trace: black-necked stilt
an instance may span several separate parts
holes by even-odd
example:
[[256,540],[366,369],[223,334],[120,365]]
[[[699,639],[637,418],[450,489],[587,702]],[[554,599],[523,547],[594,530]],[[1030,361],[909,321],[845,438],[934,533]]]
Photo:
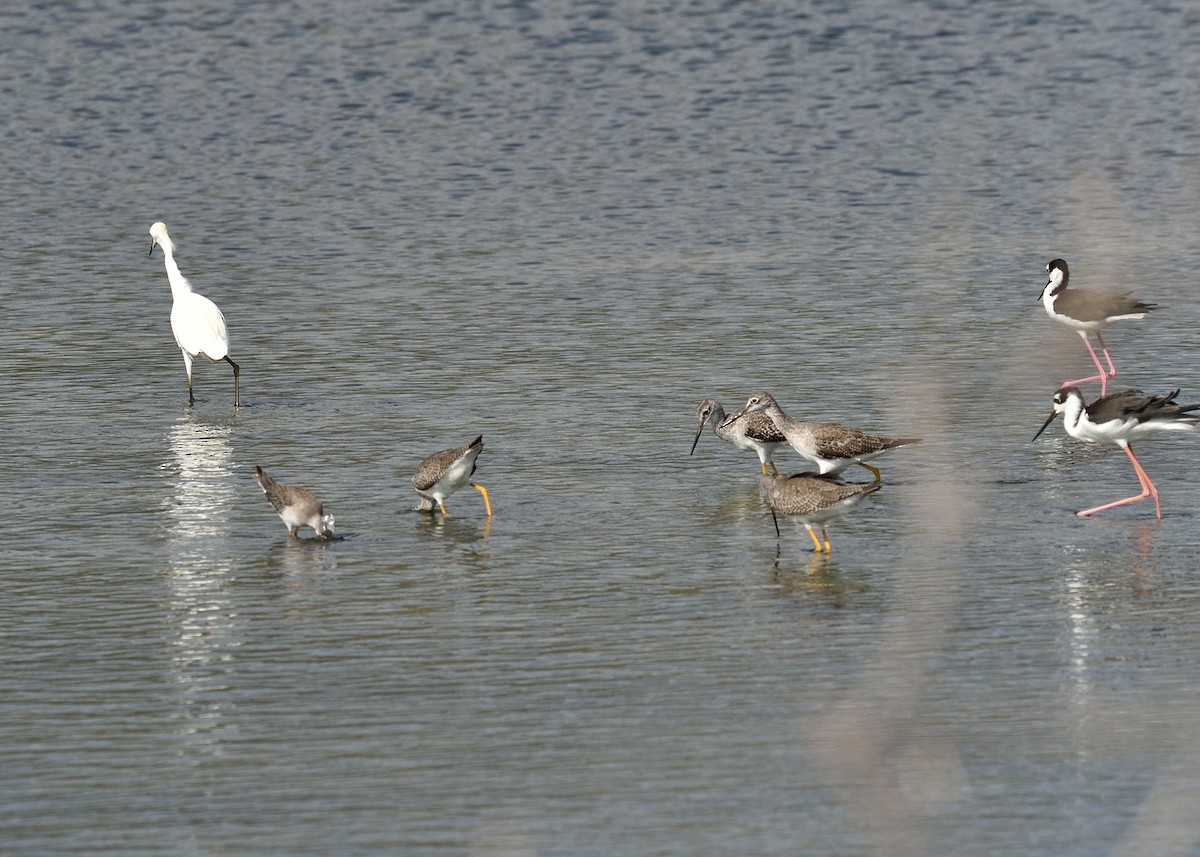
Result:
[[[1048,282],[1041,294],[1040,299],[1050,317],[1076,331],[1083,338],[1099,375],[1062,383],[1065,387],[1096,380],[1101,381],[1101,396],[1105,396],[1107,380],[1115,377],[1116,370],[1101,334],[1102,330],[1113,322],[1128,319],[1140,319],[1157,306],[1120,294],[1114,294],[1088,289],[1068,289],[1069,273],[1067,263],[1061,259],[1055,259],[1047,264]],[[1107,371],[1101,363],[1089,339],[1089,333],[1095,333],[1107,363]]]
[[194,404],[192,373],[193,357],[202,356],[213,362],[227,361],[233,368],[235,386],[234,407],[240,407],[240,367],[229,355],[229,341],[225,319],[221,311],[213,301],[193,291],[189,282],[181,273],[173,257],[175,246],[170,238],[165,223],[155,222],[150,228],[151,243],[150,256],[157,245],[163,249],[166,270],[173,297],[173,304],[170,318],[173,333],[185,361],[189,392],[189,404]]
[[[825,523],[846,513],[866,495],[880,488],[881,483],[846,483],[831,475],[804,472],[788,476],[773,477],[764,475],[760,477],[760,487],[770,506],[778,537],[780,533],[776,511],[796,517],[804,523],[814,545],[814,552],[829,552],[831,548],[825,529]],[[818,541],[813,524],[821,526],[822,539]]]
[[768,392],[758,392],[749,398],[746,406],[736,417],[759,412],[767,415],[795,450],[818,466],[820,474],[835,474],[856,463],[870,471],[877,481],[881,480],[881,471],[865,462],[888,450],[921,442],[919,438],[894,438],[874,436],[843,425],[832,423],[803,422],[787,416]]
[[435,507],[440,510],[443,517],[448,516],[443,502],[467,483],[481,493],[484,502],[487,516],[493,516],[487,491],[482,485],[468,481],[476,470],[476,460],[483,448],[482,435],[462,446],[437,452],[423,460],[418,466],[412,478],[412,484],[422,499],[418,511],[432,511]]
[[1082,393],[1077,386],[1064,386],[1053,395],[1053,411],[1033,438],[1038,437],[1059,414],[1063,415],[1065,428],[1068,434],[1085,442],[1114,444],[1123,449],[1132,463],[1142,489],[1142,494],[1078,512],[1076,516],[1085,517],[1108,509],[1154,497],[1157,518],[1162,518],[1158,492],[1133,453],[1130,441],[1151,433],[1168,430],[1194,430],[1200,418],[1191,412],[1200,410],[1200,404],[1180,405],[1175,402],[1179,389],[1162,396],[1144,396],[1134,390],[1121,391],[1085,404]]
[[779,473],[772,460],[774,451],[780,446],[787,443],[786,439],[767,415],[760,413],[738,414],[728,418],[720,402],[706,397],[695,410],[699,423],[690,455],[695,449],[707,423],[711,420],[716,435],[741,449],[756,452],[760,461],[762,474],[766,476],[768,464],[776,477]]
[[285,485],[275,480],[260,466],[256,466],[255,478],[269,501],[277,512],[287,528],[290,536],[296,536],[301,526],[310,526],[318,536],[329,538],[333,535],[334,523],[334,516],[325,514],[321,503],[310,491]]

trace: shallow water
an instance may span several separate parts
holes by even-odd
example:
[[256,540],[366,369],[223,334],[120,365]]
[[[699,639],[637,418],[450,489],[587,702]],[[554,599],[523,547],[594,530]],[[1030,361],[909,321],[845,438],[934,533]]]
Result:
[[[1183,435],[1145,443],[1137,453],[1162,493],[1162,525],[1144,503],[1081,522],[1070,513],[1136,490],[1125,456],[1072,441],[1056,426],[1031,444],[1057,382],[1088,370],[1079,338],[1050,324],[1037,302],[1049,258],[1068,258],[1077,285],[1129,289],[1165,309],[1107,336],[1124,383],[1200,399],[1191,312],[1199,208],[1197,15],[1168,7],[1130,12],[1118,4],[811,5],[799,12],[767,4],[561,4],[206,6],[170,1],[152,6],[39,4],[6,13],[0,44],[5,319],[2,484],[13,503],[0,609],[0,840],[14,853],[796,854],[1192,854],[1197,847],[1198,727],[1197,440]],[[887,484],[831,529],[832,556],[813,558],[803,526],[787,521],[777,540],[748,457],[707,433],[689,458],[697,402],[714,395],[731,410],[764,388],[794,415],[926,439],[879,461]],[[197,363],[194,408],[169,328],[170,292],[145,230],[166,220],[184,273],[227,314],[246,406],[234,413],[229,366]],[[417,513],[408,475],[423,456],[485,434],[478,472],[497,513],[488,521],[474,491],[453,496],[446,521]],[[254,465],[317,493],[339,522],[337,541],[290,540],[253,480]]]

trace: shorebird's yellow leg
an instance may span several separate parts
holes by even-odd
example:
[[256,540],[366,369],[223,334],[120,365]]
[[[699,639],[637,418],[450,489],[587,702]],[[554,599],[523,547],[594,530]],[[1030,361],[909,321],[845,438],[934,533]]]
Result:
[[857,464],[868,470],[873,474],[875,482],[881,482],[882,479],[880,470],[871,465],[858,460]]
[[765,462],[760,462],[761,472],[763,476],[767,475],[767,466]]
[[436,501],[439,508],[444,519],[449,516],[442,502],[439,500]]
[[818,553],[822,552],[823,548],[821,542],[818,540],[814,530],[811,525],[806,524],[807,531],[814,544],[814,552]]
[[492,512],[489,499],[488,494],[484,486],[474,483],[470,483],[471,487],[472,487],[481,493],[485,506],[487,517],[492,517]]
[[826,530],[822,527],[822,538],[824,542],[824,548],[826,553],[829,553],[831,550],[831,545],[828,539]]
[[[777,477],[780,475],[778,470],[772,461],[771,464],[771,468],[774,476]],[[764,476],[765,474],[765,466],[764,468]]]

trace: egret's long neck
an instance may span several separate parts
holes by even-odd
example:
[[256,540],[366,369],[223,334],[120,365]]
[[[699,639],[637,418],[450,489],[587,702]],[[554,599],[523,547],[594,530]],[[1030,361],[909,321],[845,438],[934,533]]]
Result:
[[180,271],[173,257],[172,249],[166,244],[161,242],[160,246],[163,251],[166,271],[172,292],[173,300],[177,300],[182,296],[192,292],[190,284]]

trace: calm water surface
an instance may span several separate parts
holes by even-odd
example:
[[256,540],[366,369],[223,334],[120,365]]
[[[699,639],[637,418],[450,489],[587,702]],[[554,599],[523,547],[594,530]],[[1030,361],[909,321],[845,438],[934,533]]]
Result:
[[[1197,440],[1165,437],[1138,450],[1162,494],[1162,525],[1145,503],[1081,522],[1071,512],[1136,490],[1126,457],[1049,432],[1030,444],[1058,381],[1086,373],[1087,351],[1036,304],[1049,258],[1067,257],[1077,284],[1131,290],[1167,309],[1108,336],[1124,383],[1200,399],[1193,286],[1200,273],[1200,16],[1185,5],[812,3],[204,4],[33,3],[0,14],[4,349],[0,465],[10,531],[0,585],[0,851],[16,854],[1200,854],[1200,613]],[[831,531],[833,556],[812,558],[803,526],[787,521],[778,540],[757,491],[755,461],[708,434],[689,458],[696,403],[711,395],[735,409],[756,389],[769,389],[791,413],[926,439],[881,461],[886,485]],[[149,224],[168,222],[183,272],[227,314],[245,407],[234,413],[228,365],[196,364],[197,405],[189,409],[161,255],[147,258]],[[489,522],[474,491],[454,496],[446,521],[415,513],[409,475],[421,457],[485,434],[477,479],[489,488],[496,514]],[[290,540],[252,479],[255,464],[318,493],[338,521],[338,541]]]

